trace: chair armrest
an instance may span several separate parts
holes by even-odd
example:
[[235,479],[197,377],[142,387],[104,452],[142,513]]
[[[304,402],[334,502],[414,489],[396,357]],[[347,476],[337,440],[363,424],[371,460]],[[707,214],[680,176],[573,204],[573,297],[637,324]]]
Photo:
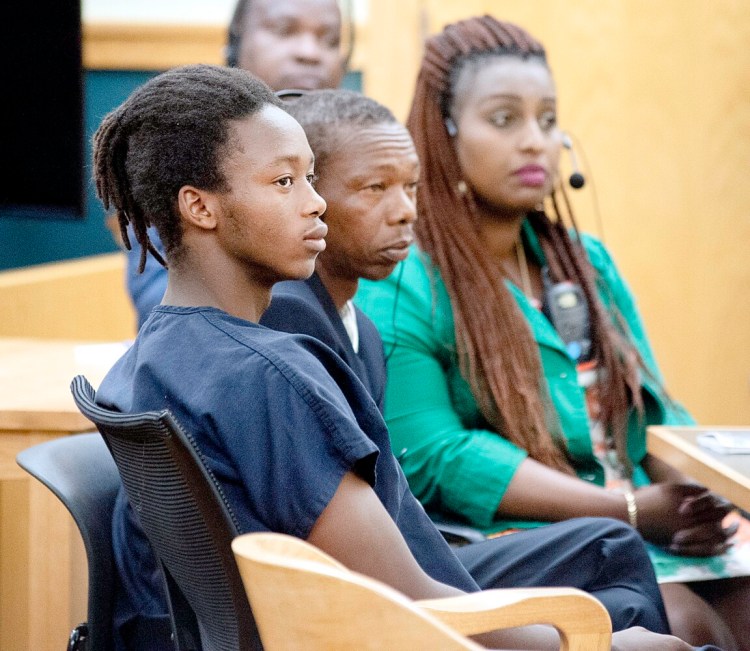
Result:
[[608,613],[601,603],[583,591],[571,588],[520,588],[491,590],[442,599],[421,600],[414,603],[464,635],[473,635],[497,629],[538,624],[547,624],[552,626],[560,633],[562,650],[587,649],[609,649],[611,642],[611,623]]

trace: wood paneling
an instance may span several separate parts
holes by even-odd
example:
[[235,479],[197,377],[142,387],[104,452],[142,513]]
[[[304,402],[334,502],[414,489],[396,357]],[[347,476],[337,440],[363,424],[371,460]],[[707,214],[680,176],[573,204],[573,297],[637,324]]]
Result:
[[83,66],[88,69],[163,70],[174,66],[197,63],[224,64],[223,48],[226,42],[226,28],[220,25],[170,25],[127,23],[103,23],[87,22],[83,29]]
[[125,288],[125,257],[121,252],[103,255],[0,272],[0,303],[2,310],[0,317],[0,336],[81,339],[99,341],[113,341],[134,338],[136,318]]
[[22,433],[0,430],[0,579],[0,647],[4,651],[53,650],[63,648],[73,626],[86,620],[86,563],[82,540],[72,518],[61,502],[42,484],[32,479],[15,464],[15,455],[23,449],[59,435],[48,435],[40,432]]

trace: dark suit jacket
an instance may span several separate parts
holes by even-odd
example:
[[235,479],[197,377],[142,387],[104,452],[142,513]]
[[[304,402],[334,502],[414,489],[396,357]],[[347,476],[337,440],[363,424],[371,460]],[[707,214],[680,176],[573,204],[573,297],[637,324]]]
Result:
[[355,306],[355,310],[359,332],[359,350],[356,354],[332,298],[316,273],[306,281],[287,281],[276,284],[273,289],[271,304],[260,320],[261,324],[276,330],[310,335],[326,344],[343,359],[363,383],[382,412],[384,400],[386,372],[382,340],[373,322]]

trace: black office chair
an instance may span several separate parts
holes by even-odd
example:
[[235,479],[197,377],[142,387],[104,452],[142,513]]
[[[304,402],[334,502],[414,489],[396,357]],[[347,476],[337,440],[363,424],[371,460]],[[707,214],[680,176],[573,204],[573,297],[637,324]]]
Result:
[[74,435],[45,442],[22,451],[17,456],[17,464],[45,485],[62,501],[73,517],[83,538],[88,564],[88,608],[87,621],[73,629],[68,645],[68,651],[105,651],[113,648],[112,616],[115,580],[111,536],[112,513],[116,496],[121,483],[115,464],[100,433]]
[[97,426],[113,456],[127,495],[158,558],[166,580],[175,644],[178,650],[242,651],[261,648],[260,640],[231,547],[231,540],[239,534],[238,524],[217,481],[205,464],[190,434],[186,433],[168,410],[135,414],[125,414],[102,408],[95,403],[95,392],[84,376],[77,376],[70,386],[78,409]]

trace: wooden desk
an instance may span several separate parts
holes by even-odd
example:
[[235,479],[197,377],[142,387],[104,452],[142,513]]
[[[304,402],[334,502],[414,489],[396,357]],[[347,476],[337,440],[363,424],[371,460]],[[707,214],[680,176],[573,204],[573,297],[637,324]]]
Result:
[[648,451],[652,454],[725,497],[745,511],[750,511],[750,455],[729,455],[719,454],[698,445],[696,440],[699,434],[713,430],[748,430],[748,427],[683,427],[651,426],[648,429]]
[[73,433],[92,430],[92,425],[77,411],[68,387],[75,374],[83,373],[97,387],[113,362],[125,348],[123,344],[88,344],[82,342],[5,338],[0,338],[0,648],[4,651],[58,651],[64,647],[72,626],[86,619],[86,560],[82,542],[72,519],[65,508],[49,490],[22,470],[14,461],[18,452],[37,443]]

